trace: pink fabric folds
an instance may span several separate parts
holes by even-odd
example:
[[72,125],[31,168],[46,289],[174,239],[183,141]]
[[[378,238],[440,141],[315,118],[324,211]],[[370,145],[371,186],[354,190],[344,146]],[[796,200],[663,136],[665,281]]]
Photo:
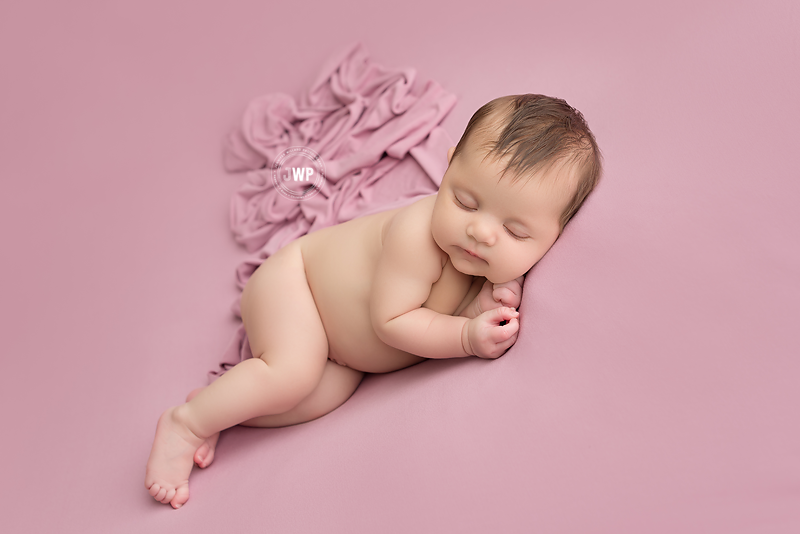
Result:
[[[254,254],[237,267],[237,287],[242,290],[250,276],[263,261],[286,244],[310,232],[361,216],[407,205],[437,191],[447,166],[446,152],[454,143],[445,130],[438,126],[456,103],[456,97],[433,81],[419,82],[414,69],[388,69],[372,61],[359,41],[336,53],[326,62],[313,86],[296,99],[281,93],[262,95],[249,103],[240,126],[228,135],[224,143],[223,160],[226,170],[233,172],[248,171],[247,180],[231,199],[230,224],[236,240]],[[301,200],[292,200],[275,189],[272,182],[272,164],[285,149],[294,146],[308,147],[320,155],[325,167],[325,180],[318,194]],[[244,326],[240,325],[224,354],[218,369],[209,371],[209,384],[243,359],[252,357]],[[240,297],[232,305],[233,313],[241,320]]]

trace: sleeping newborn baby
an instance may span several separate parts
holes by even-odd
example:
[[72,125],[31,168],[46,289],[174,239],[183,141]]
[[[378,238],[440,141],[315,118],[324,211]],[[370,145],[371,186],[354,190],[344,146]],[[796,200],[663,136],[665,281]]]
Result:
[[160,417],[146,468],[145,486],[156,500],[180,508],[189,498],[188,479],[194,463],[205,468],[212,462],[219,432],[232,426],[279,427],[310,421],[331,412],[347,400],[357,388],[364,374],[396,371],[428,359],[470,357],[496,359],[515,343],[519,330],[519,307],[524,276],[548,251],[599,181],[602,155],[582,115],[562,100],[540,95],[519,95],[498,98],[481,107],[472,117],[459,143],[447,151],[448,166],[439,191],[406,207],[365,216],[300,237],[266,259],[249,279],[241,295],[241,314],[254,358],[242,361],[210,385],[190,393],[185,404],[167,409]]

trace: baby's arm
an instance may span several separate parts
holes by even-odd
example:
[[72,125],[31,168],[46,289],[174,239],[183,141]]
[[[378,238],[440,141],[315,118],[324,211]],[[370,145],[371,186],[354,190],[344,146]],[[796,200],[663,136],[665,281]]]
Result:
[[516,340],[519,327],[518,312],[508,307],[499,307],[485,312],[474,318],[442,314],[421,306],[429,297],[432,286],[442,274],[445,258],[430,234],[430,227],[422,213],[410,208],[397,213],[383,239],[383,249],[377,266],[370,297],[370,315],[374,332],[384,343],[404,351],[427,358],[450,358],[474,355],[484,358],[496,358],[503,354]]
[[431,288],[441,275],[443,268],[442,253],[430,233],[430,226],[422,211],[413,207],[397,213],[386,231],[381,256],[378,262],[370,296],[370,315],[375,333],[384,343],[404,351],[427,358],[448,358],[471,356],[465,347],[469,347],[465,325],[469,322],[468,318],[445,315],[421,306],[429,297]]
[[464,317],[471,319],[479,315],[477,304],[478,296],[485,284],[486,279],[482,277],[474,277],[472,284],[462,302],[456,310],[453,315]]

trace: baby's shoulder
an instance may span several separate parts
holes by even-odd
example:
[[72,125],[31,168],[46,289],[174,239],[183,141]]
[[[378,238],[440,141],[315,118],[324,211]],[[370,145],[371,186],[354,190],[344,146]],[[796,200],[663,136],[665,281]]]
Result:
[[414,255],[421,261],[427,258],[437,258],[443,267],[447,260],[447,256],[438,246],[433,237],[431,223],[436,194],[423,198],[397,211],[392,218],[384,228],[381,239],[383,248],[397,249],[404,254]]

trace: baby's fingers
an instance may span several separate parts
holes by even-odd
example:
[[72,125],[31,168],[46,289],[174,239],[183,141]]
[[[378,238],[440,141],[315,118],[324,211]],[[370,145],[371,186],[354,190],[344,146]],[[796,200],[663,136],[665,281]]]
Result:
[[519,330],[519,322],[517,317],[511,317],[505,325],[498,325],[492,328],[490,334],[490,339],[494,344],[500,345],[516,335]]
[[491,353],[490,359],[495,359],[501,356],[516,342],[519,329],[519,324],[517,318],[512,318],[507,325],[493,327],[490,337],[494,346]]
[[519,316],[519,312],[512,308],[503,306],[484,312],[483,320],[488,322],[491,325],[499,325],[504,321],[510,321],[511,319]]

